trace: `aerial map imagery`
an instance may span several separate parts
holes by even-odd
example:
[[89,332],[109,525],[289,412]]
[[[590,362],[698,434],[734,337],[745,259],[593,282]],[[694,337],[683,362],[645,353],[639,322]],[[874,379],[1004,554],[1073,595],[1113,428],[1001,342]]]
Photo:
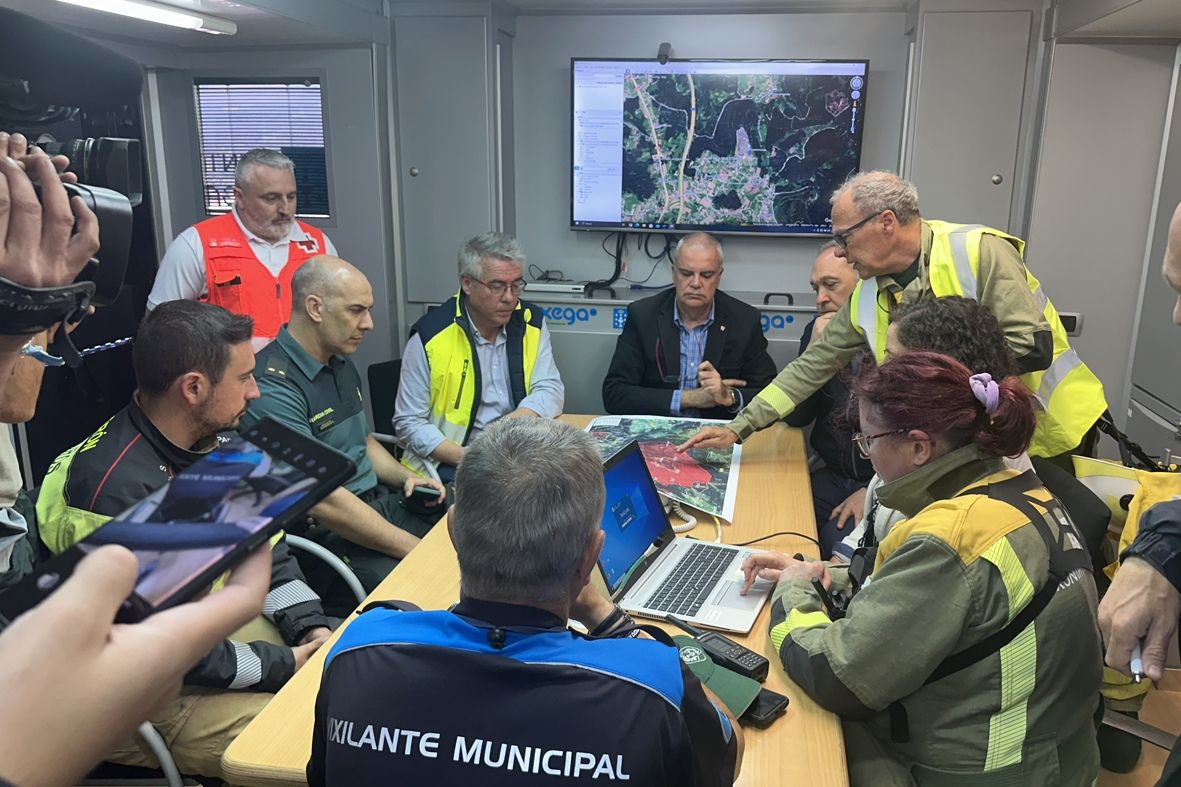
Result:
[[608,458],[636,439],[658,493],[732,522],[738,483],[741,444],[725,449],[698,449],[679,454],[675,448],[706,425],[716,425],[722,422],[699,419],[652,416],[602,416],[592,420],[586,429],[596,441],[604,458]]
[[641,73],[630,70],[624,77],[622,222],[643,224],[768,226],[823,225],[829,216],[829,196],[858,167],[860,124],[859,78],[819,74],[727,74]]

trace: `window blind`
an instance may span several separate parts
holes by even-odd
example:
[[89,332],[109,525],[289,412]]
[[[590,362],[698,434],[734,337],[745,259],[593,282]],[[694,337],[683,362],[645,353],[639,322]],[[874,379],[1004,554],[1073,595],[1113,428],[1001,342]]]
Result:
[[234,168],[239,158],[250,149],[264,147],[280,150],[294,162],[298,197],[298,215],[306,217],[330,217],[330,210],[324,139],[321,87],[317,79],[263,82],[198,80],[195,85],[205,209],[209,214],[226,213],[233,205]]

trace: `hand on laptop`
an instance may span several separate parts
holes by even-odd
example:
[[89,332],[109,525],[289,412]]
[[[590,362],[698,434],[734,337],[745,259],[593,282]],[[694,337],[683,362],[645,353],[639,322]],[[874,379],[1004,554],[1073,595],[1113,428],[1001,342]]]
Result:
[[744,561],[741,567],[744,574],[744,581],[741,594],[746,595],[757,579],[761,579],[777,583],[786,579],[801,579],[809,581],[814,578],[819,578],[826,589],[831,586],[831,577],[826,563],[815,561],[800,561],[778,552],[763,552],[750,555]]

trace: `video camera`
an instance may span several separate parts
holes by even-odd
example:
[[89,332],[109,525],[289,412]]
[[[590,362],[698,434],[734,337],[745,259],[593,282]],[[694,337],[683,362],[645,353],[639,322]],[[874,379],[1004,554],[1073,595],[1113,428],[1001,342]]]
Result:
[[[107,112],[109,117],[134,110],[142,84],[142,69],[130,60],[81,37],[18,12],[0,8],[0,130],[22,131],[49,155],[66,155],[70,161],[68,171],[77,175],[79,184],[64,184],[68,195],[82,198],[98,219],[102,248],[72,284],[39,290],[0,280],[0,333],[23,335],[66,320],[75,322],[87,313],[90,305],[108,306],[119,297],[127,270],[132,240],[133,207],[143,202],[142,152],[139,140],[104,136],[58,139],[34,129],[74,135],[80,129],[78,121],[95,117],[81,112]],[[57,333],[52,351],[74,367],[82,361],[63,330]]]
[[35,144],[50,155],[66,155],[70,160],[68,171],[77,175],[80,182],[76,184],[63,184],[69,196],[80,196],[99,220],[101,243],[99,254],[80,274],[77,281],[93,281],[96,289],[89,300],[96,306],[110,305],[119,295],[127,269],[132,239],[133,216],[132,208],[142,202],[142,169],[139,140],[103,137],[67,140],[60,143],[43,137]]

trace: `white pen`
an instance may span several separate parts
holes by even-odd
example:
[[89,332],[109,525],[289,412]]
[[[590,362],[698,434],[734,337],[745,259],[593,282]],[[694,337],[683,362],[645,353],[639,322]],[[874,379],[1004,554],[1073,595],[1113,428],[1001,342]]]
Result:
[[1130,668],[1134,682],[1139,683],[1143,680],[1142,652],[1141,643],[1137,640],[1131,653]]

